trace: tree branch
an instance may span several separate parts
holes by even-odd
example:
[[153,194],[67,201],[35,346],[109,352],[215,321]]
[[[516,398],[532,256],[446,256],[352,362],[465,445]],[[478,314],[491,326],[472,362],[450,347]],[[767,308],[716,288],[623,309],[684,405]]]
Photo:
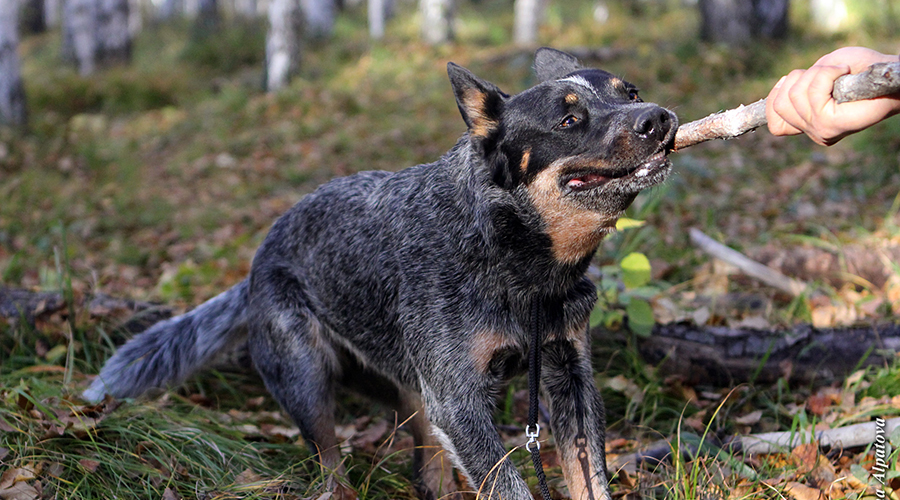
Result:
[[[711,115],[704,118],[681,125],[676,135],[675,144],[675,151],[714,139],[730,139],[754,130],[767,124],[765,113],[765,98],[751,104]],[[842,76],[836,80],[832,95],[838,103],[876,98],[900,92],[900,62],[874,64],[861,73]]]

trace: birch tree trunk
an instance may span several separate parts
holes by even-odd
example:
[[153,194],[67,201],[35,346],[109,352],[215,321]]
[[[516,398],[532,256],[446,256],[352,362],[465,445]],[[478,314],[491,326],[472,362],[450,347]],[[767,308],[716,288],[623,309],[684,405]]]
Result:
[[159,9],[159,19],[169,19],[178,16],[184,15],[185,7],[184,0],[164,0]]
[[536,43],[538,29],[543,13],[543,0],[515,0],[514,7],[514,44],[521,46],[531,46]]
[[304,27],[307,36],[318,39],[327,38],[332,34],[337,13],[337,6],[335,0],[300,0],[300,4],[303,16],[305,22]]
[[848,19],[848,11],[845,0],[810,0],[810,9],[814,26],[819,29],[828,33],[835,33],[845,26]]
[[118,64],[123,64],[129,62],[131,57],[131,33],[129,27],[129,0],[99,0],[97,10],[96,51],[97,64],[104,66]]
[[257,0],[234,0],[234,11],[238,16],[249,19],[255,19],[258,15],[258,10]]
[[54,28],[59,26],[60,22],[60,16],[61,4],[60,0],[44,0],[44,15],[45,23],[48,28]]
[[97,28],[97,6],[94,0],[65,0],[63,20],[63,58],[75,62],[81,75],[86,76],[92,74],[96,67],[97,42],[95,35]]
[[20,63],[18,55],[18,29],[17,16],[18,2],[6,0],[1,0],[0,5],[0,124],[5,124],[17,126],[24,126],[27,119],[24,90],[20,72]]
[[421,20],[421,35],[426,42],[432,45],[436,45],[448,42],[453,39],[454,35],[453,25],[454,5],[453,0],[420,0],[419,5]]
[[368,0],[367,8],[368,24],[370,36],[372,39],[379,40],[383,38],[385,33],[386,12],[385,9],[385,0]]
[[266,91],[276,91],[286,86],[299,67],[302,27],[302,13],[297,0],[270,0],[268,11],[269,27],[266,44]]
[[701,38],[707,41],[732,45],[743,45],[749,43],[752,39],[753,5],[750,0],[700,0],[699,5],[701,13]]

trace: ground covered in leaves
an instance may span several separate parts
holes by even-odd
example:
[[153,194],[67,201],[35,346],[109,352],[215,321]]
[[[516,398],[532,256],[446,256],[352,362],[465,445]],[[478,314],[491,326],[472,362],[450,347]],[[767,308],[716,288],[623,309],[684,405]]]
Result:
[[[458,62],[511,93],[532,85],[531,54],[509,45],[513,10],[504,1],[484,0],[460,6],[459,42],[439,49],[419,44],[414,15],[400,13],[391,23],[384,42],[367,40],[364,8],[343,11],[333,40],[307,46],[300,77],[275,96],[260,92],[264,25],[230,20],[216,41],[191,40],[187,24],[148,24],[135,43],[135,62],[85,79],[59,62],[59,33],[26,37],[21,48],[32,123],[26,132],[0,130],[0,284],[7,288],[60,293],[59,300],[38,303],[29,317],[4,312],[0,325],[0,499],[75,498],[323,498],[322,477],[299,438],[297,429],[272,402],[241,355],[155,399],[86,405],[77,396],[113,349],[150,320],[193,307],[240,280],[273,219],[328,178],[369,169],[392,169],[433,160],[452,146],[464,129],[446,79],[446,61]],[[655,324],[682,321],[694,324],[777,329],[804,322],[823,327],[893,322],[900,307],[900,196],[900,124],[895,118],[826,150],[802,138],[775,138],[762,131],[738,139],[696,146],[672,155],[676,173],[665,185],[639,197],[618,235],[606,241],[595,262],[600,293],[594,322],[596,381],[608,406],[608,451],[615,498],[898,498],[897,431],[854,447],[817,447],[814,432],[900,416],[900,365],[891,363],[854,370],[849,376],[798,382],[787,368],[771,379],[687,381],[641,359],[638,346]],[[587,61],[637,83],[644,98],[674,109],[684,122],[763,97],[778,77],[841,45],[859,44],[894,53],[898,41],[895,18],[873,14],[847,33],[826,36],[802,27],[805,11],[795,5],[795,31],[788,40],[735,49],[699,43],[697,9],[665,2],[611,4],[607,23],[596,22],[592,2],[561,2],[550,5],[540,42],[553,46],[598,48]],[[339,433],[344,440],[350,484],[364,498],[414,498],[408,459],[412,440],[393,412],[348,394],[342,398]],[[797,296],[774,290],[699,252],[688,239],[692,227],[807,285]],[[498,426],[509,448],[523,445],[524,381],[516,380],[498,403]],[[744,456],[728,444],[735,436],[778,431],[795,433],[796,443],[772,454]],[[566,497],[551,436],[542,450],[555,497]],[[661,438],[674,453],[660,463],[635,462],[635,452],[657,447]],[[533,484],[525,451],[510,455]]]

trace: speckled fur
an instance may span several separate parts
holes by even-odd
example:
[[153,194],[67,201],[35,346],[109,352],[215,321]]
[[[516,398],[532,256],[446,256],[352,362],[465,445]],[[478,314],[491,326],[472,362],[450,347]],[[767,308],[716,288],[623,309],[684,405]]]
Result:
[[[335,384],[343,383],[396,405],[404,417],[418,410],[417,441],[428,441],[422,429],[428,427],[447,452],[416,453],[423,499],[452,493],[455,485],[438,475],[434,460],[450,459],[484,498],[532,499],[530,492],[506,454],[491,417],[496,398],[510,377],[523,369],[529,344],[530,307],[538,300],[545,319],[543,388],[552,413],[552,427],[568,481],[578,498],[609,498],[605,465],[603,404],[593,382],[585,325],[596,298],[595,287],[584,275],[599,238],[560,257],[549,221],[565,221],[566,210],[600,212],[604,225],[615,219],[641,189],[662,181],[669,170],[667,162],[644,168],[646,160],[669,147],[677,124],[673,114],[634,98],[621,80],[599,70],[583,70],[572,57],[546,48],[537,53],[536,68],[541,84],[512,98],[454,64],[447,68],[468,132],[438,161],[395,172],[365,172],[329,182],[304,198],[277,221],[257,253],[248,279],[188,314],[163,322],[129,342],[109,361],[85,396],[136,396],[150,388],[175,383],[203,365],[214,354],[247,335],[252,357],[270,392],[290,414],[324,465],[340,471],[333,421]],[[587,190],[572,189],[565,179],[585,174],[609,175],[605,185]],[[560,177],[542,181],[544,201],[536,205],[529,185],[552,164]],[[649,114],[667,129],[647,139],[642,116]],[[574,115],[577,128],[557,124]]]

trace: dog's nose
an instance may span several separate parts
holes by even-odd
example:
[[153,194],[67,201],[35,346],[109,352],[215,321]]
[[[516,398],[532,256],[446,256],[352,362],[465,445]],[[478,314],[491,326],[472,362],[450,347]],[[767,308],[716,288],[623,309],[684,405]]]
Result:
[[660,142],[665,140],[672,126],[673,121],[668,110],[657,106],[652,106],[641,110],[636,113],[633,128],[635,133],[644,138],[652,139]]

